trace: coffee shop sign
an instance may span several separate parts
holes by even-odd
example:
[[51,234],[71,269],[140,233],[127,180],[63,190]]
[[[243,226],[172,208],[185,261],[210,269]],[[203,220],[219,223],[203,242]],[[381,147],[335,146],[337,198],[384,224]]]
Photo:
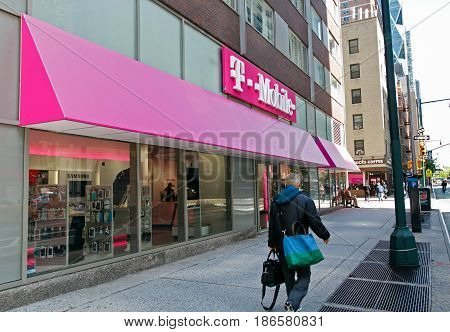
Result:
[[364,159],[362,160],[358,160],[354,162],[358,165],[369,165],[380,164],[384,164],[384,159]]
[[296,115],[295,94],[294,92],[254,65],[226,47],[222,47],[222,55],[223,91],[227,94],[235,97],[293,122],[296,122]]

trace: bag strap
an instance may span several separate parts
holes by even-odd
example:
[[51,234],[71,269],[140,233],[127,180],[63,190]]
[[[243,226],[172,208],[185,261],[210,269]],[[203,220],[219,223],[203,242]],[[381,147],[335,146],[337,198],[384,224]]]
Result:
[[303,199],[301,199],[301,202],[302,216],[300,217],[299,209],[297,207],[297,211],[298,221],[293,223],[292,226],[292,230],[291,230],[293,235],[297,234],[296,233],[294,228],[297,223],[299,223],[303,229],[306,236],[308,234],[307,229],[304,225],[302,221],[305,211],[305,203]]
[[280,285],[277,285],[275,291],[273,300],[270,306],[268,307],[264,306],[263,301],[266,294],[266,286],[264,285],[262,289],[262,297],[261,304],[263,308],[267,311],[271,311],[275,305],[278,295],[280,289]]

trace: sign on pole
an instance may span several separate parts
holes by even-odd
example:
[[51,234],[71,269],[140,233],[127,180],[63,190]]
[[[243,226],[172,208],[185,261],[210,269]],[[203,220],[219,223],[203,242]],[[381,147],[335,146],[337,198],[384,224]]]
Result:
[[426,177],[432,177],[433,173],[431,169],[427,169],[426,172]]
[[426,140],[426,141],[430,140],[430,135],[414,135],[414,140]]

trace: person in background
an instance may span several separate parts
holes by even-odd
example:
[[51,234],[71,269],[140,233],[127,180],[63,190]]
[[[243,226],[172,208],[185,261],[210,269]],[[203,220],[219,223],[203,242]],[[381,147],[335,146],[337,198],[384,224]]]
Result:
[[386,182],[383,180],[382,179],[381,185],[382,185],[384,189],[383,193],[384,199],[387,199],[388,192],[388,188]]
[[443,180],[441,186],[442,184],[442,190],[445,195],[446,191],[447,185],[447,180],[445,179]]
[[361,208],[358,205],[358,201],[356,195],[352,195],[350,190],[351,188],[349,187],[344,193],[345,201],[349,200],[353,201],[354,207],[357,208]]
[[365,201],[368,202],[370,201],[370,187],[368,183],[366,183],[363,187],[365,197]]
[[379,202],[381,202],[383,198],[384,188],[378,181],[376,188],[376,193],[379,200]]

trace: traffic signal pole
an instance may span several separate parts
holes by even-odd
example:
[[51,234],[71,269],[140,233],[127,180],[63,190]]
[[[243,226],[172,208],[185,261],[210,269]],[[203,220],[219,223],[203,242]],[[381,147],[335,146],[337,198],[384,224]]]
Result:
[[382,7],[383,29],[385,52],[387,83],[389,118],[391,142],[392,160],[394,188],[396,225],[394,230],[390,238],[390,254],[389,261],[391,265],[398,266],[419,266],[419,261],[415,238],[411,231],[406,227],[406,217],[403,187],[403,176],[399,127],[396,87],[395,81],[391,23],[389,0],[382,0]]

